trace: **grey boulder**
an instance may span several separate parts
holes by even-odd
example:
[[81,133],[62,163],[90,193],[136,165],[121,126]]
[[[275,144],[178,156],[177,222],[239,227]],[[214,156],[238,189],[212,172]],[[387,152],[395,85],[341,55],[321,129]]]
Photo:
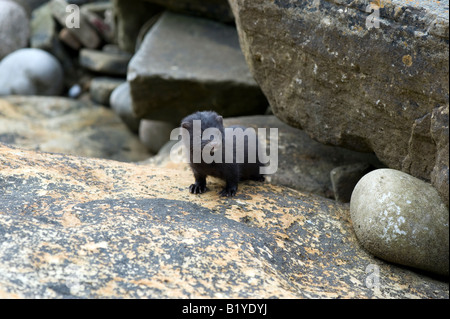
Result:
[[363,177],[354,189],[350,204],[350,212],[355,232],[362,245],[370,252],[376,256],[388,261],[428,271],[447,276],[449,275],[449,213],[448,209],[440,198],[437,191],[429,184],[407,174],[393,169],[380,169],[372,172]]
[[[407,2],[403,0],[375,1],[357,0],[353,1],[229,0],[234,12],[243,50],[255,78],[268,99],[275,115],[289,124],[303,129],[315,139],[323,143],[341,146],[361,151],[374,151],[381,161],[391,168],[401,170],[416,177],[432,182],[448,203],[449,175],[448,152],[449,58],[449,32],[448,1],[421,1]],[[379,25],[369,19],[379,13]],[[383,7],[374,11],[375,2]],[[445,159],[442,149],[447,149]]]
[[47,52],[39,49],[29,48],[25,48],[16,51],[4,58],[0,63],[0,95],[58,95],[62,93],[64,76],[62,66],[56,58]]
[[184,116],[202,109],[212,109],[225,116],[231,116],[255,114],[263,114],[267,107],[267,102],[259,87],[252,77],[241,51],[235,28],[209,20],[170,13],[164,13],[158,21],[146,35],[140,48],[131,60],[128,69],[127,79],[130,85],[134,111],[139,118],[168,121],[177,125]]

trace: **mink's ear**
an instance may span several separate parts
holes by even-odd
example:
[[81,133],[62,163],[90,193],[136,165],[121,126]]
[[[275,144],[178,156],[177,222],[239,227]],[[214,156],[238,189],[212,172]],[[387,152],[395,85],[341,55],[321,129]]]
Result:
[[190,129],[191,127],[191,123],[189,122],[183,122],[181,123],[181,127],[182,127],[186,129]]
[[216,119],[221,125],[223,125],[223,117],[219,115],[218,116],[217,114]]

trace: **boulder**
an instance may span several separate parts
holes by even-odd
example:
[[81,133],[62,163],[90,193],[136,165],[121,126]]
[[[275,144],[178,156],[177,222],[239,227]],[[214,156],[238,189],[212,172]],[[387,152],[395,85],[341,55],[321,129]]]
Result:
[[160,121],[148,120],[144,119],[140,121],[139,130],[139,137],[141,142],[147,147],[149,151],[155,154],[163,147],[170,138],[171,131],[175,128],[173,125],[167,122]]
[[159,6],[142,0],[113,0],[113,5],[114,15],[116,16],[117,42],[121,49],[127,52],[134,53],[136,48],[136,40],[142,26],[150,19],[158,14],[163,9]]
[[43,4],[47,2],[48,0],[11,0],[13,1],[21,5],[26,12],[28,17],[30,17],[31,16],[33,11]]
[[375,168],[368,163],[355,163],[353,164],[345,165],[336,167],[331,170],[330,175],[331,182],[335,199],[341,202],[350,202],[351,196],[354,189],[357,184],[362,177]]
[[82,70],[77,63],[77,60],[72,57],[72,50],[64,45],[59,39],[59,36],[57,31],[58,27],[56,22],[52,15],[51,2],[47,2],[32,12],[31,25],[30,47],[47,51],[58,59],[62,66],[65,74],[64,83],[66,87],[70,87],[77,83],[81,74]]
[[156,120],[169,121],[176,125],[185,116],[201,108],[210,108],[225,116],[232,116],[264,113],[267,107],[267,101],[250,73],[239,46],[238,38],[235,28],[209,20],[165,12],[147,34],[139,50],[133,57],[129,64],[127,78],[130,85],[134,111],[139,118],[146,118]]
[[108,77],[96,77],[91,80],[90,87],[90,94],[92,101],[98,104],[108,106],[110,105],[110,97],[112,93],[117,87],[125,82],[124,79]]
[[[322,198],[301,193],[287,188],[252,182],[243,183],[236,198],[219,199],[216,193],[221,187],[219,183],[214,184],[211,191],[200,196],[190,194],[188,189],[191,179],[190,171],[155,168],[136,164],[29,151],[0,144],[0,228],[0,293],[3,298],[449,298],[448,283],[389,264],[373,257],[360,247],[349,222],[347,206]],[[165,310],[167,315],[178,317],[182,308],[170,307]]]
[[[439,127],[431,123],[437,118],[434,112],[441,112],[439,118],[448,123],[449,88],[449,35],[448,2],[417,1],[412,3],[403,0],[377,1],[356,0],[350,2],[317,0],[313,1],[229,0],[233,9],[243,51],[253,75],[268,99],[275,115],[289,124],[303,129],[315,139],[323,143],[341,146],[363,151],[373,150],[380,160],[390,167],[433,182],[448,203],[448,161],[442,161],[441,150],[448,147],[448,125]],[[442,141],[435,140],[435,136],[443,137]]]
[[350,208],[351,218],[355,232],[362,245],[369,251],[379,258],[404,265],[417,268],[445,276],[449,276],[449,210],[431,185],[407,174],[393,169],[380,169],[372,172],[363,177],[356,186],[351,198]]
[[23,7],[15,2],[11,1],[0,0],[0,61],[9,54],[19,49],[26,47],[28,42],[30,33],[29,24],[29,19]]
[[116,113],[132,132],[138,134],[139,128],[140,119],[136,117],[132,107],[132,103],[129,84],[128,82],[124,82],[115,88],[110,95],[110,99],[109,103],[112,109]]
[[26,48],[15,51],[0,61],[0,95],[57,95],[61,94],[64,88],[64,75],[62,67],[58,60],[54,56],[47,52],[39,49],[29,48]]
[[226,23],[234,23],[234,17],[231,9],[227,1],[227,0],[160,0],[144,0],[146,1],[163,6],[171,11],[187,14],[205,17]]
[[79,50],[82,46],[81,42],[66,28],[64,28],[59,32],[58,36],[59,40],[63,42],[64,44],[68,46],[72,49],[75,50]]
[[35,149],[47,152],[54,152],[82,156],[103,158],[129,162],[136,161],[142,161],[150,156],[144,145],[140,143],[137,137],[133,135],[112,110],[102,107],[70,99],[50,97],[26,97],[13,96],[0,98],[0,142],[16,145],[28,149]]
[[33,9],[30,25],[31,32],[30,39],[30,47],[35,48],[51,51],[53,47],[57,37],[56,28],[56,23],[52,15],[51,9],[49,3],[46,3],[34,10]]
[[131,58],[131,54],[124,52],[109,52],[96,50],[86,49],[81,49],[79,57],[79,61],[80,65],[89,70],[108,75],[125,76],[127,73],[127,67],[129,62]]

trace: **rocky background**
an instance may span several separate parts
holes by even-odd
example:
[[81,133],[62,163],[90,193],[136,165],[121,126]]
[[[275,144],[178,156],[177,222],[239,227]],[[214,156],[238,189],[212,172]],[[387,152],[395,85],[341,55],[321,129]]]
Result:
[[[10,298],[274,298],[448,298],[449,244],[448,214],[449,160],[448,123],[449,91],[448,1],[410,1],[260,0],[188,0],[178,1],[136,0],[128,1],[0,0],[0,296]],[[193,178],[186,164],[171,160],[169,135],[183,117],[200,109],[212,109],[225,116],[225,124],[279,129],[279,170],[264,183],[244,182],[235,198],[218,198],[221,180],[207,180],[210,191],[198,197],[187,192]]]

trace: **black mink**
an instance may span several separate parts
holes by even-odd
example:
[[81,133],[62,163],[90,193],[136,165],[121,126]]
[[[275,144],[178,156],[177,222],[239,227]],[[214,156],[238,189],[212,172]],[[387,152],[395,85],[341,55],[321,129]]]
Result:
[[[231,157],[227,157],[226,146],[230,144],[231,139],[225,139],[225,133],[230,134],[230,131],[225,131],[222,116],[212,111],[204,111],[202,112],[197,112],[186,117],[181,121],[181,127],[187,130],[188,136],[183,135],[184,143],[189,151],[189,162],[195,178],[195,183],[191,185],[189,189],[192,194],[200,194],[206,192],[206,177],[211,176],[219,178],[226,182],[225,188],[219,192],[219,196],[234,196],[237,191],[239,181],[250,180],[264,181],[264,177],[260,172],[260,167],[264,166],[258,159],[258,151],[259,145],[255,131],[249,131],[241,141],[244,141],[243,149],[239,148],[238,139],[235,135],[231,147],[232,151]],[[206,131],[204,130],[211,129],[219,134],[213,135],[209,134],[210,130]],[[210,156],[213,160],[206,161],[202,155]],[[229,128],[246,130],[244,127],[232,126]],[[193,122],[198,120],[201,126],[195,126]],[[243,151],[240,158],[236,150]]]

